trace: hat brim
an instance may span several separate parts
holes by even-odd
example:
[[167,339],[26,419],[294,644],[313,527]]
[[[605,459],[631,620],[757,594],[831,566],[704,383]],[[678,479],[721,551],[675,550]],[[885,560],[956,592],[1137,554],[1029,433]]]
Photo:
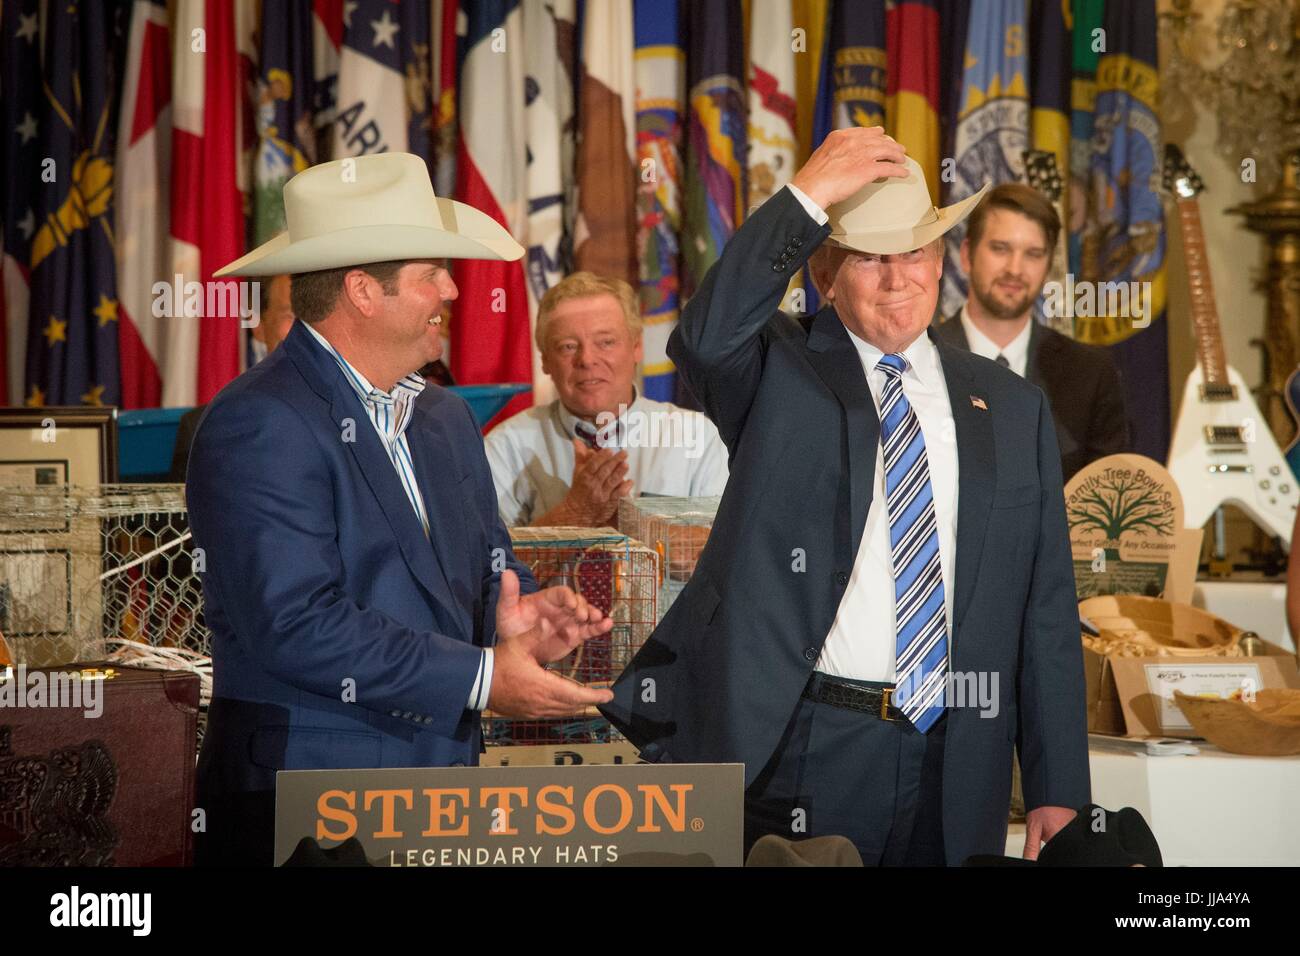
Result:
[[395,260],[439,258],[514,261],[524,256],[524,248],[499,224],[489,216],[464,203],[439,197],[437,203],[441,219],[449,228],[402,225],[368,225],[341,229],[293,242],[288,232],[281,233],[247,254],[215,271],[214,277],[234,275],[261,276],[309,272]]
[[894,255],[920,248],[945,234],[963,221],[975,208],[992,185],[987,182],[978,192],[949,206],[936,210],[935,221],[913,227],[844,234],[831,233],[826,241],[840,247],[860,252],[881,255]]

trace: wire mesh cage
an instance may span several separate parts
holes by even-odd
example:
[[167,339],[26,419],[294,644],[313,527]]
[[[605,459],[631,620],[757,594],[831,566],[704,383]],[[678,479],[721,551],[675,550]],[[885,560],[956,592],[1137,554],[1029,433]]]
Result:
[[[657,624],[658,554],[642,543],[611,528],[559,527],[547,528],[511,528],[512,547],[517,558],[529,567],[541,588],[559,585],[569,586],[614,620],[612,631],[588,642],[551,668],[582,684],[608,685],[620,674]],[[568,718],[532,720],[511,719],[485,711],[482,719],[486,745],[608,743],[624,739],[593,707],[584,715]]]
[[182,485],[131,485],[86,487],[0,487],[0,630],[8,640],[16,665],[39,667],[108,659],[146,666],[181,667],[201,673],[204,705],[210,698],[210,639],[202,614],[202,591],[195,564]]
[[625,498],[620,501],[618,519],[620,530],[652,548],[659,557],[661,577],[659,591],[658,612],[661,619],[691,576],[710,533],[721,498],[717,496],[704,497],[653,497]]

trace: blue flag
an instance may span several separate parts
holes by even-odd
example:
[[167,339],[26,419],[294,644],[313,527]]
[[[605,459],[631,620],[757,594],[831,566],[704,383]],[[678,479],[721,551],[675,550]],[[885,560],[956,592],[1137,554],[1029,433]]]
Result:
[[[1023,169],[1023,154],[1029,144],[1029,102],[1028,87],[1027,12],[1025,0],[972,0],[954,152],[954,180],[946,194],[951,202],[974,194],[986,183],[999,184],[1019,180]],[[941,315],[950,317],[958,313],[967,298],[968,284],[961,268],[959,250],[966,231],[964,222],[946,233],[947,258],[942,279]]]
[[647,398],[669,402],[676,396],[676,371],[666,352],[667,339],[676,325],[680,307],[679,234],[681,223],[681,153],[685,50],[681,46],[678,4],[673,0],[639,0],[634,4],[637,94],[637,157],[640,165],[650,160],[657,173],[652,182],[638,184],[638,218],[640,298],[644,323],[643,388]]
[[1133,430],[1133,451],[1164,462],[1170,438],[1167,331],[1164,312],[1166,237],[1160,190],[1162,159],[1158,108],[1157,23],[1154,0],[1129,0],[1123,3],[1107,2],[1104,17],[1106,46],[1097,63],[1096,97],[1092,114],[1092,148],[1087,168],[1085,220],[1079,240],[1078,276],[1085,290],[1097,289],[1091,300],[1073,297],[1076,339],[1110,347],[1120,371]]
[[836,2],[832,4],[829,31],[832,106],[831,123],[834,129],[857,127],[884,126],[887,83],[886,54],[886,13],[884,0],[854,0],[854,2]]
[[36,227],[30,251],[31,294],[26,373],[28,405],[112,405],[121,402],[112,203],[117,122],[116,97],[119,67],[111,51],[124,49],[122,7],[111,4],[49,4],[44,39],[44,88],[38,121],[40,150],[39,167],[22,172],[22,183],[36,206]]
[[313,125],[313,107],[316,97],[311,58],[312,26],[311,0],[285,0],[274,15],[262,19],[256,121],[259,140],[255,168],[254,223],[252,246],[260,245],[285,229],[282,189],[287,180],[316,162],[316,137]]
[[344,4],[344,31],[336,91],[333,159],[390,151],[408,151],[432,162],[431,44],[430,29],[431,5],[426,3],[394,3],[389,0],[354,0]]
[[22,401],[30,395],[24,388],[24,379],[29,289],[30,251],[40,211],[35,204],[38,195],[32,184],[39,182],[41,147],[39,134],[44,116],[44,97],[40,85],[30,80],[39,73],[39,0],[0,3],[0,119],[3,150],[0,154],[0,247],[3,251],[4,289],[5,300],[0,306],[5,322],[6,367],[0,377],[7,380],[7,394],[0,394],[0,403]]

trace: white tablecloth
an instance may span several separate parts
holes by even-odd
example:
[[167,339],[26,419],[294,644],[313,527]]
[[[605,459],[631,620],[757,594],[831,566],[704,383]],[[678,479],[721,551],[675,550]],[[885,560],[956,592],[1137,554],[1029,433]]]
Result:
[[[1297,820],[1300,785],[1300,757],[1254,757],[1227,753],[1202,741],[1192,741],[1202,750],[1195,756],[1150,757],[1141,752],[1139,743],[1090,735],[1090,755],[1093,803],[1112,811],[1128,805],[1142,813],[1156,837],[1165,866],[1300,866],[1300,824]],[[1007,843],[1007,855],[1020,856],[1024,843],[1024,825],[1011,826]]]

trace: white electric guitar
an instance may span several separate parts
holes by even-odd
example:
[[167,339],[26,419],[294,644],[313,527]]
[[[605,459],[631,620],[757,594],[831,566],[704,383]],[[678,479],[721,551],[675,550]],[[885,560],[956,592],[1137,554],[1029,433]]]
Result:
[[1297,483],[1265,419],[1254,401],[1240,373],[1226,363],[1197,198],[1204,185],[1175,145],[1167,145],[1163,173],[1164,187],[1173,193],[1178,213],[1189,279],[1191,312],[1197,345],[1198,367],[1188,377],[1167,466],[1183,496],[1186,527],[1202,527],[1220,505],[1233,504],[1288,548],[1300,494]]

